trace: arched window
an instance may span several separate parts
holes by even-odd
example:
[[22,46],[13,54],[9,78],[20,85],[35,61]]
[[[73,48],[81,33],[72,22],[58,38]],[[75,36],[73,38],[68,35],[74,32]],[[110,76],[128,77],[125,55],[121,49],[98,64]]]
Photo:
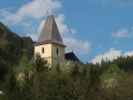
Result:
[[43,47],[42,49],[42,53],[46,52],[45,51]]
[[56,53],[58,57],[59,55],[59,50],[60,49],[56,48]]

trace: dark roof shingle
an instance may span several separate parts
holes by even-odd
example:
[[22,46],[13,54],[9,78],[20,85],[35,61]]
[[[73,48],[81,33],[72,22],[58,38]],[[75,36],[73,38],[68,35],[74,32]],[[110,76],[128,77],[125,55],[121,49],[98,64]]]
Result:
[[65,59],[71,61],[77,62],[81,62],[78,57],[73,53],[75,52],[70,52],[65,54]]
[[58,29],[58,28],[53,15],[50,16],[49,15],[46,21],[40,34],[40,36],[38,40],[38,43],[44,43],[48,41],[52,43],[58,43],[63,45],[63,41]]

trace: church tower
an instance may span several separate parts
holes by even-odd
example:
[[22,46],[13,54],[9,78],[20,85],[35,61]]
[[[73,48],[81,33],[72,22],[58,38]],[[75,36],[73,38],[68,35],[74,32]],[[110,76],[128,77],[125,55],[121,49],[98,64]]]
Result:
[[34,48],[34,53],[35,55],[39,54],[40,56],[41,57],[45,59],[43,60],[46,60],[48,64],[53,66],[54,65],[61,64],[64,60],[64,54],[65,44],[64,46],[63,41],[58,29],[58,28],[53,15],[49,15],[51,16],[47,16],[49,17],[47,18],[42,30],[39,38]]

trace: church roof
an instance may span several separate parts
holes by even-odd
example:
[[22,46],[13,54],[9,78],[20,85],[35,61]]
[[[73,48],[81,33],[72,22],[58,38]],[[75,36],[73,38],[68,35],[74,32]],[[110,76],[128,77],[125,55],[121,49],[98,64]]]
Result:
[[71,61],[77,62],[81,62],[78,57],[73,53],[75,52],[70,52],[65,54],[65,59]]
[[47,16],[49,17],[47,18],[42,30],[40,34],[40,36],[38,40],[39,45],[40,44],[49,43],[54,43],[59,44],[64,46],[62,38],[60,34],[56,23],[53,15],[49,15],[51,16]]

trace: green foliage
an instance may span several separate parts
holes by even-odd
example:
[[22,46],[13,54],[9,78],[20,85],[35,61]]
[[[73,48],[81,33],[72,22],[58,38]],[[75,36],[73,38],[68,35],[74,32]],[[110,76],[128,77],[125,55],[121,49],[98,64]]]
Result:
[[123,79],[123,76],[124,72],[115,64],[110,64],[110,67],[109,65],[107,69],[106,67],[106,71],[105,69],[101,76],[101,79],[103,87],[110,88],[114,88],[119,85],[118,82],[122,77]]
[[48,66],[46,64],[48,63],[38,55],[36,55],[36,58],[34,63],[34,67],[36,71],[36,72],[40,72],[46,70],[48,70]]
[[1,23],[0,24],[0,80],[4,80],[7,73],[11,70],[12,70],[13,66],[17,64],[18,64],[19,60],[20,60],[22,55],[23,55],[24,52],[28,58],[31,59],[33,54],[33,42],[31,38],[27,37],[21,37],[9,30],[6,26]]
[[126,70],[124,71],[129,71],[133,70],[133,56],[129,56],[131,57],[121,57],[113,61],[113,63],[117,64],[120,68]]
[[[37,56],[35,60],[30,61],[27,57],[28,56],[23,56],[20,61],[18,65],[14,67],[14,70],[12,71],[7,75],[6,82],[4,85],[3,91],[4,91],[6,99],[4,100],[54,100],[85,100],[128,100],[125,98],[129,98],[129,100],[133,100],[132,92],[133,94],[132,80],[133,74],[128,72],[124,72],[124,70],[120,68],[117,64],[109,63],[109,64],[104,63],[102,67],[102,65],[84,64],[71,63],[62,65],[53,66],[53,67],[49,69],[47,64],[43,59],[38,56]],[[20,73],[21,73],[23,77],[19,77],[23,79],[18,80],[18,77]],[[110,83],[111,78],[116,80]],[[67,71],[66,72],[63,68],[67,69]],[[117,85],[115,85],[116,83],[115,82],[117,81]],[[109,87],[111,83],[111,87],[107,88]],[[129,91],[130,93],[127,92]]]
[[14,67],[14,71],[15,77],[20,86],[24,87],[24,86],[26,83],[26,81],[30,80],[30,79],[32,76],[34,72],[33,71],[33,64],[28,60],[27,56],[23,55],[20,61],[18,66]]
[[121,71],[119,67],[115,64],[112,64],[109,66],[108,67],[103,73],[101,76],[101,79],[105,80],[110,78],[114,78],[118,76],[120,73],[121,75]]

